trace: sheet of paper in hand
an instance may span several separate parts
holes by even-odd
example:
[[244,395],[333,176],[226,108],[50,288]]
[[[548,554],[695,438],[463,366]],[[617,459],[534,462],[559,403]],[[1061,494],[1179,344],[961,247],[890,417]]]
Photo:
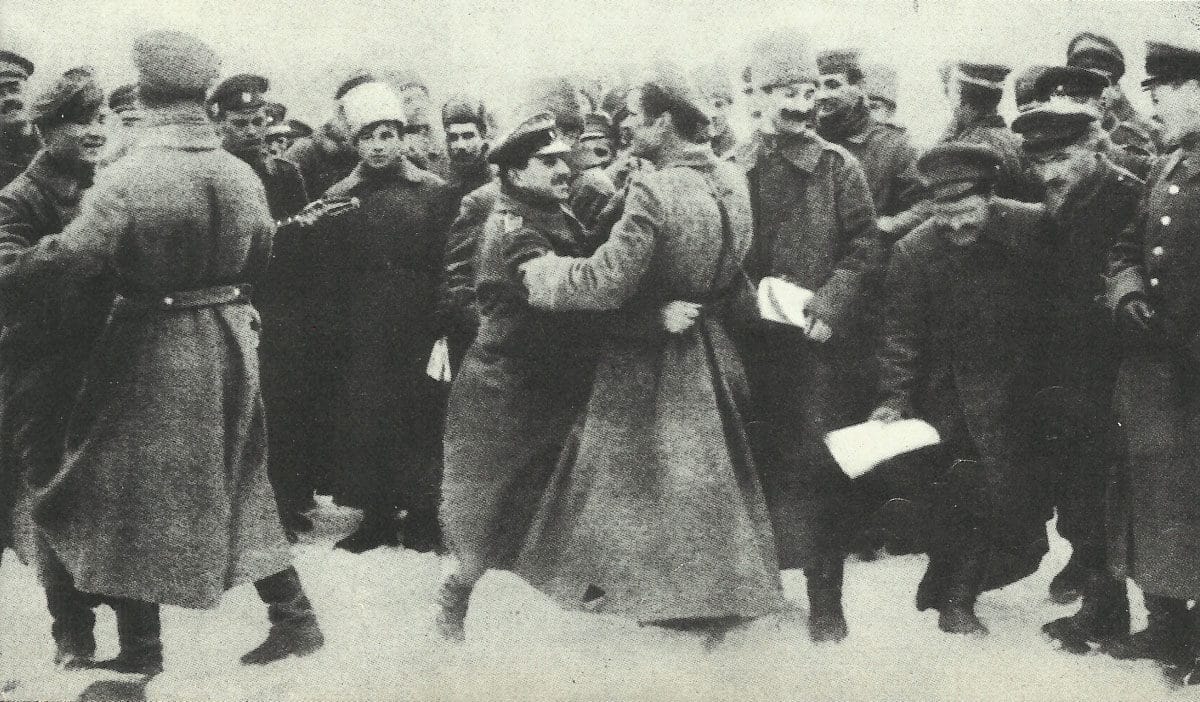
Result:
[[452,378],[448,349],[448,340],[444,337],[435,342],[432,348],[429,360],[427,364],[426,373],[430,378],[440,382],[451,382]]
[[757,304],[759,313],[762,319],[804,328],[810,323],[805,317],[805,308],[815,293],[811,291],[780,278],[767,276],[760,281],[757,293]]
[[905,453],[940,443],[940,436],[933,426],[921,419],[908,419],[888,423],[873,421],[851,426],[828,433],[825,437],[825,441],[832,455],[845,474],[852,479],[861,476],[883,462]]

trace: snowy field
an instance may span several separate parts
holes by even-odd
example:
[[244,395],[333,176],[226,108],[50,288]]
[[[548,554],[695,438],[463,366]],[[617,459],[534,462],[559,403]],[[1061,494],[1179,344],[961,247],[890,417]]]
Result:
[[[954,637],[938,632],[935,612],[917,613],[912,603],[925,557],[907,556],[847,565],[846,606],[851,636],[841,645],[816,647],[807,640],[803,574],[796,570],[785,573],[786,594],[799,606],[794,615],[734,630],[711,652],[696,635],[645,628],[617,618],[563,612],[506,572],[489,574],[476,593],[468,623],[468,643],[454,650],[439,645],[432,632],[432,604],[440,567],[436,556],[397,549],[380,549],[358,556],[332,550],[333,540],[353,527],[356,513],[325,506],[317,516],[318,530],[297,549],[298,567],[329,641],[316,655],[253,670],[238,665],[237,658],[260,641],[267,631],[266,610],[249,585],[230,592],[221,607],[210,613],[164,608],[165,673],[152,680],[144,694],[150,700],[477,700],[481,701],[590,700],[814,700],[1200,700],[1200,688],[1172,690],[1151,662],[1119,662],[1097,654],[1079,657],[1054,650],[1039,630],[1042,623],[1070,613],[1075,606],[1055,606],[1046,595],[1048,581],[1067,559],[1069,547],[1058,539],[1036,576],[982,597],[977,611],[993,633],[983,640]],[[9,553],[0,569],[0,614],[6,624],[0,632],[0,683],[9,679],[2,699],[33,700],[118,699],[138,691],[128,680],[115,685],[101,672],[56,672],[43,597],[32,572]],[[100,658],[116,654],[115,623],[110,611],[102,607],[97,627]],[[1136,596],[1134,628],[1144,627],[1144,609]]]

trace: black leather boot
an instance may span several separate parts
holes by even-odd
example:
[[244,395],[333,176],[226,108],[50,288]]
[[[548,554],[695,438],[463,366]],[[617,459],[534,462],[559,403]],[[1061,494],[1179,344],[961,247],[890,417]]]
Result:
[[260,645],[243,655],[240,660],[243,665],[265,665],[294,655],[300,657],[308,655],[323,647],[325,640],[310,602],[300,584],[299,577],[293,567],[255,583],[262,600],[268,604],[268,617],[271,624],[267,637]]
[[121,598],[109,602],[116,613],[119,645],[118,657],[96,663],[93,668],[128,674],[135,674],[152,677],[163,671],[163,654],[159,605]]
[[1089,576],[1089,571],[1085,566],[1081,557],[1080,550],[1076,547],[1064,568],[1057,573],[1049,584],[1049,593],[1051,600],[1059,604],[1069,604],[1077,600],[1082,596],[1086,581]]
[[815,567],[805,569],[809,606],[809,636],[814,643],[839,642],[846,638],[848,631],[842,605],[842,591],[844,568],[844,560],[841,554],[822,556]]
[[944,591],[942,601],[939,607],[939,628],[948,633],[983,636],[989,631],[975,615],[975,606],[982,577],[984,561],[980,555],[971,554],[961,557],[958,561],[953,574]]
[[444,580],[440,586],[437,595],[437,600],[439,608],[435,621],[436,630],[443,639],[455,643],[459,643],[465,640],[465,622],[473,587],[462,582],[455,576],[451,575]]
[[1090,652],[1092,643],[1099,644],[1129,635],[1129,610],[1128,599],[1124,582],[1116,579],[1103,570],[1090,570],[1083,579],[1081,608],[1074,615],[1057,619],[1046,624],[1042,628],[1045,633],[1060,643],[1063,649],[1071,653],[1084,654]]
[[1142,631],[1115,639],[1105,645],[1104,651],[1113,657],[1124,660],[1147,659],[1173,665],[1182,665],[1191,658],[1191,641],[1188,610],[1184,600],[1147,594],[1145,598],[1148,614],[1148,627]]
[[367,512],[356,531],[337,542],[334,547],[358,554],[383,546],[400,546],[399,525],[395,518],[390,512],[380,513]]
[[1200,685],[1200,607],[1194,607],[1189,613],[1189,619],[1191,634],[1191,643],[1188,660],[1179,665],[1169,666],[1165,672],[1169,681],[1179,685],[1186,686]]

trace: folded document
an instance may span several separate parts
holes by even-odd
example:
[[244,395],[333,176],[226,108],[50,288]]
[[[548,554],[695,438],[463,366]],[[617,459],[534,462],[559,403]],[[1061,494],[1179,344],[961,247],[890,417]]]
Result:
[[940,437],[936,429],[927,422],[917,419],[906,419],[887,423],[872,421],[829,432],[825,437],[825,441],[832,455],[845,474],[852,479],[861,476],[883,462],[905,453],[940,443]]
[[814,293],[811,291],[780,278],[768,276],[760,281],[757,291],[757,305],[760,316],[765,320],[805,328],[809,325],[805,310]]

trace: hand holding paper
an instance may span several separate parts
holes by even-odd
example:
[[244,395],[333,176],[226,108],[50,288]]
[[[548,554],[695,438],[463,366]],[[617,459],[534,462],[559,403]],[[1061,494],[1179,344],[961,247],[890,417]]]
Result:
[[448,348],[448,342],[446,338],[442,336],[432,347],[430,356],[427,365],[426,372],[429,377],[440,382],[451,382],[452,378],[452,374],[450,366]]
[[940,443],[940,437],[936,429],[925,421],[917,419],[903,419],[895,421],[871,421],[830,432],[825,437],[825,441],[832,455],[845,474],[852,479],[861,476],[883,462],[905,453]]

